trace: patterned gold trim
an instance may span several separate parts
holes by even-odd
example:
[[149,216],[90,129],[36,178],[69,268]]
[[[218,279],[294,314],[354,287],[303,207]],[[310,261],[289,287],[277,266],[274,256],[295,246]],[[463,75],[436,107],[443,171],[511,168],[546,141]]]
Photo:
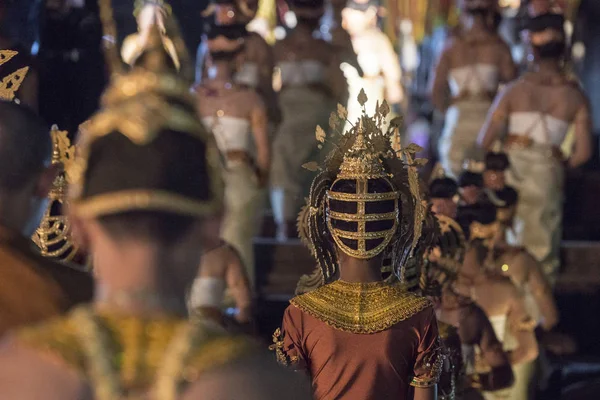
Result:
[[332,232],[335,236],[348,239],[353,239],[361,241],[367,239],[374,239],[385,238],[389,235],[389,231],[367,232],[358,232],[344,231],[333,227]]
[[328,210],[327,213],[329,217],[334,219],[339,220],[350,222],[374,221],[391,220],[398,217],[398,212],[394,212],[378,214],[370,214],[362,216],[355,214],[350,214]]
[[327,195],[328,199],[333,200],[359,202],[372,202],[390,200],[398,200],[400,196],[398,192],[376,193],[344,193],[331,191],[327,191]]
[[214,210],[213,204],[195,201],[183,196],[164,191],[142,190],[132,190],[130,191],[123,191],[105,194],[83,199],[73,200],[70,204],[70,208],[78,215],[85,218],[90,218],[119,213],[134,210],[149,210],[170,212],[177,214],[195,216],[203,216]]
[[402,283],[389,284],[384,282],[366,283],[351,283],[338,280],[308,293],[293,298],[290,303],[301,310],[338,330],[360,334],[370,334],[383,331],[398,323],[411,317],[431,305],[428,300],[405,291]]

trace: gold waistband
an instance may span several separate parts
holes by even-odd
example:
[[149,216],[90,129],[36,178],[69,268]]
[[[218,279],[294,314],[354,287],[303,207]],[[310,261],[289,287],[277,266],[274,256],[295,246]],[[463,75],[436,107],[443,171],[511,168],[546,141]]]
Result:
[[454,104],[462,101],[471,100],[477,100],[491,102],[495,98],[495,93],[490,91],[490,92],[486,91],[478,93],[473,93],[469,91],[464,91],[453,97],[451,103]]
[[523,136],[522,135],[508,134],[505,140],[505,145],[506,149],[534,149],[542,151],[546,153],[548,157],[554,158],[559,161],[564,161],[565,157],[560,147],[553,145],[549,145],[537,143],[529,137]]

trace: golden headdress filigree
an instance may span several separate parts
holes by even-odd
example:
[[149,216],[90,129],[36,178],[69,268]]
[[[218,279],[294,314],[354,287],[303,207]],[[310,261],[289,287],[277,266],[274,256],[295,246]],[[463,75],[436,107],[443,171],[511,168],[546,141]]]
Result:
[[483,172],[485,169],[485,163],[483,162],[477,161],[470,159],[464,161],[463,166],[463,170],[466,171],[479,174]]
[[75,147],[71,145],[67,131],[60,131],[55,124],[50,131],[53,143],[52,164],[60,164],[62,168],[55,180],[48,197],[49,202],[43,218],[32,239],[37,245],[44,256],[66,261],[72,261],[77,254],[78,248],[72,240],[70,224],[64,212],[67,198],[67,188],[72,179],[72,173],[75,160]]
[[[220,176],[218,152],[213,140],[198,118],[195,109],[195,100],[189,90],[189,82],[176,72],[169,60],[169,56],[162,46],[152,46],[144,54],[143,64],[137,65],[127,74],[115,74],[110,85],[102,97],[102,109],[89,120],[80,134],[78,146],[78,160],[71,192],[71,207],[82,216],[94,217],[133,210],[157,210],[196,216],[202,216],[212,212],[221,205],[222,183]],[[188,135],[206,144],[207,172],[210,177],[210,200],[202,201],[185,197],[176,193],[155,189],[130,189],[83,198],[83,189],[86,184],[85,177],[91,146],[95,141],[113,133],[118,133],[124,136],[135,145],[142,146],[152,143],[164,131],[173,131]],[[161,34],[154,29],[154,36]]]
[[[0,85],[0,99],[12,101],[16,98],[16,93],[20,88],[28,73],[29,67],[26,66],[21,68],[10,74],[2,78]],[[13,50],[0,50],[0,65],[5,64],[18,54],[18,52]]]
[[[343,132],[347,116],[347,110],[339,104],[337,112],[332,113],[329,122],[336,140],[327,140],[334,148],[327,157],[322,168],[315,162],[305,163],[304,168],[320,172],[313,181],[307,203],[297,219],[300,236],[317,260],[318,267],[313,275],[302,277],[297,293],[308,291],[318,286],[332,281],[337,275],[337,258],[334,243],[343,251],[354,257],[371,258],[385,250],[390,252],[394,272],[403,283],[406,279],[404,266],[407,259],[412,255],[420,240],[427,209],[421,193],[417,169],[427,162],[423,159],[415,159],[415,154],[422,149],[412,144],[404,149],[393,147],[393,139],[397,138],[402,119],[396,118],[384,129],[385,122],[390,109],[386,102],[377,105],[374,116],[367,115],[364,105],[368,99],[362,90],[357,98],[363,109],[363,114],[350,130]],[[356,212],[352,214],[335,208],[342,202],[356,203]],[[316,136],[320,148],[326,141],[327,135],[321,127],[317,127]],[[368,211],[376,203],[390,210]],[[355,191],[340,188],[349,185],[355,185]],[[380,225],[374,228],[373,223]]]

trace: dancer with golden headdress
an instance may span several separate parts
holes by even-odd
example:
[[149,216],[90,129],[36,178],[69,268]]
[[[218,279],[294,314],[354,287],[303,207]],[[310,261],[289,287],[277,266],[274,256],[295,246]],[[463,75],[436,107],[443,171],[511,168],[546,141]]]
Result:
[[[310,280],[304,280],[313,290],[293,298],[284,315],[282,329],[275,333],[273,347],[279,360],[293,368],[306,370],[312,378],[315,399],[337,398],[346,399],[386,398],[408,399],[413,389],[416,398],[434,398],[436,385],[443,361],[434,312],[428,300],[405,291],[405,263],[413,253],[421,237],[426,210],[421,200],[416,167],[422,162],[414,159],[414,145],[399,153],[392,149],[391,142],[394,128],[382,128],[390,109],[384,102],[373,117],[363,114],[352,129],[336,138],[336,149],[330,153],[322,167],[310,162],[306,167],[319,172],[313,182],[306,206],[299,217],[299,231],[320,266]],[[381,269],[383,255],[390,253],[397,278],[393,283],[382,282]],[[346,121],[346,111],[341,106],[338,115],[332,114],[331,126],[341,133]],[[325,132],[319,126],[316,133],[318,142],[326,141]],[[365,93],[361,92],[359,100],[362,107],[366,102]],[[373,379],[374,373],[381,378]]]
[[324,13],[324,0],[289,0],[290,7],[296,16],[297,24],[285,38],[277,42],[274,47],[276,66],[280,80],[279,103],[282,113],[282,121],[277,130],[273,145],[273,161],[271,171],[271,203],[278,230],[277,234],[280,239],[297,236],[295,220],[302,205],[304,195],[310,184],[310,177],[300,166],[311,159],[317,152],[317,147],[310,133],[318,125],[326,126],[331,111],[335,109],[335,105],[346,93],[346,83],[340,68],[340,61],[337,53],[330,43],[314,37],[314,33],[320,27],[320,19]]
[[[524,246],[544,267],[544,272],[553,284],[559,267],[559,252],[561,239],[565,168],[575,168],[585,163],[592,156],[590,110],[587,98],[582,89],[567,75],[562,66],[565,49],[564,17],[545,8],[536,9],[533,2],[526,30],[527,42],[534,60],[530,70],[510,85],[496,99],[480,135],[480,143],[484,149],[490,149],[498,139],[502,142],[510,160],[511,168],[508,174],[508,183],[516,189],[519,195],[516,220],[514,245]],[[560,148],[571,126],[574,126],[574,138],[573,151],[567,160]],[[509,135],[501,134],[507,126]]]
[[214,321],[204,318],[187,320],[186,289],[197,272],[202,249],[198,244],[206,233],[201,222],[221,209],[222,186],[216,146],[197,116],[188,81],[179,78],[160,40],[160,33],[154,28],[152,44],[129,74],[116,74],[103,97],[103,107],[91,120],[87,129],[81,134],[74,183],[70,189],[70,217],[79,242],[92,252],[99,291],[93,305],[76,309],[69,315],[39,326],[17,331],[0,350],[0,369],[3,377],[1,392],[10,397],[22,399],[79,399],[84,391],[99,400],[134,398],[171,399],[204,397],[208,391],[217,398],[240,398],[277,399],[283,390],[291,390],[291,398],[308,399],[302,377],[289,375],[267,359],[249,339],[229,336]]
[[500,83],[514,79],[516,72],[509,48],[489,25],[487,15],[495,5],[494,0],[461,0],[461,28],[459,33],[449,38],[437,64],[432,82],[431,97],[432,102],[439,111],[445,113],[445,125],[439,145],[440,160],[447,174],[455,178],[459,176],[464,159],[481,159],[477,146],[477,137]]
[[426,256],[425,279],[420,279],[422,292],[434,300],[440,335],[448,355],[448,360],[442,373],[438,390],[440,400],[469,399],[482,399],[480,390],[495,391],[510,387],[513,382],[513,375],[509,360],[502,347],[485,313],[472,300],[457,293],[454,287],[466,250],[466,241],[462,230],[456,221],[443,215],[435,215],[440,228],[440,234],[431,251]]
[[493,269],[494,243],[500,232],[497,220],[496,207],[488,203],[477,203],[459,207],[457,220],[467,234],[470,246],[465,254],[465,258],[458,272],[458,277],[454,287],[457,293],[472,300],[485,311],[498,339],[502,342],[504,349],[508,354],[515,376],[515,382],[511,388],[498,391],[484,391],[485,399],[495,399],[506,398],[523,400],[528,398],[527,388],[531,375],[531,362],[537,358],[538,346],[534,332],[536,322],[528,315],[523,294],[510,280],[498,276]]

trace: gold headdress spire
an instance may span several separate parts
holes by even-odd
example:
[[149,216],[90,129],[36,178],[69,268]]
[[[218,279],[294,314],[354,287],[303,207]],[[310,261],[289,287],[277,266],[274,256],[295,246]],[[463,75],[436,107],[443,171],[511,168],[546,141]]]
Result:
[[[404,265],[415,249],[420,240],[427,209],[423,202],[416,169],[427,162],[422,159],[415,159],[415,154],[422,149],[412,144],[397,152],[392,146],[392,140],[398,127],[403,123],[401,118],[394,118],[388,127],[384,128],[390,109],[386,102],[377,105],[373,116],[367,115],[364,105],[368,100],[362,90],[357,99],[363,108],[363,115],[349,131],[343,132],[347,116],[347,110],[339,104],[337,112],[332,113],[329,122],[336,139],[329,141],[335,148],[328,156],[322,168],[315,162],[304,164],[305,169],[320,172],[313,182],[307,204],[298,217],[299,234],[317,260],[319,268],[313,275],[303,277],[298,287],[298,292],[304,292],[335,279],[337,272],[337,250],[331,245],[331,238],[342,251],[356,258],[371,258],[385,250],[390,252],[395,273],[401,281],[406,282]],[[319,143],[326,143],[327,135],[321,127],[317,127],[316,136]],[[372,211],[373,206],[380,211]]]
[[42,220],[32,238],[39,248],[43,256],[55,258],[65,261],[71,261],[76,256],[78,249],[71,238],[71,230],[68,218],[63,214],[67,199],[67,187],[70,182],[75,160],[75,147],[71,145],[67,131],[60,131],[55,124],[50,131],[53,145],[52,164],[59,164],[63,167],[55,180],[49,195],[49,203]]
[[[30,67],[23,67],[2,78],[0,85],[0,99],[12,101],[16,98],[16,93],[20,88],[28,73]],[[0,66],[6,63],[19,53],[13,50],[0,50]]]

